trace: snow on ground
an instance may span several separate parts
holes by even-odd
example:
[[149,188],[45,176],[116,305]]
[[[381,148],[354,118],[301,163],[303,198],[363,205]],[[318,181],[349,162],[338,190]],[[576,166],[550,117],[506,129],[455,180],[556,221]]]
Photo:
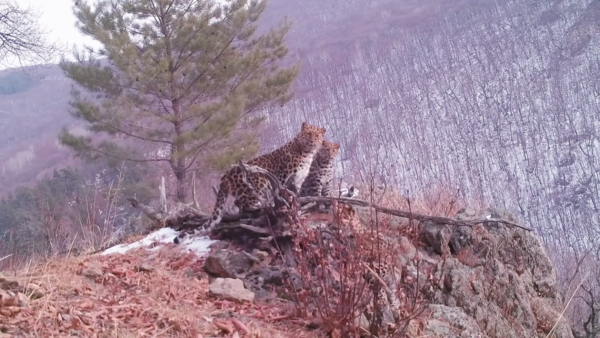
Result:
[[[150,234],[141,240],[127,244],[120,244],[107,249],[100,253],[101,255],[116,254],[121,254],[129,250],[144,247],[148,250],[153,251],[160,249],[165,244],[173,243],[174,238],[178,235],[178,232],[171,228],[166,227],[158,230]],[[191,251],[200,257],[203,256],[209,252],[209,246],[215,242],[217,242],[206,237],[185,236],[187,237],[178,245],[183,252]]]

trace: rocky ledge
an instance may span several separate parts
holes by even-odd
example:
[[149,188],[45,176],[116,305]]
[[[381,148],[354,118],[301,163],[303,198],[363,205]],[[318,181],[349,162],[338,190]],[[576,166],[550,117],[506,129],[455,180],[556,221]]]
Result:
[[[468,210],[462,210],[454,218],[410,219],[388,215],[378,219],[378,232],[386,238],[385,261],[394,262],[396,285],[392,291],[398,295],[402,308],[394,311],[388,304],[377,324],[380,336],[385,337],[386,330],[402,330],[403,335],[410,337],[470,337],[474,338],[497,337],[541,337],[569,338],[573,337],[569,323],[560,315],[564,305],[557,288],[554,268],[539,239],[530,231],[518,226],[510,216],[489,209],[477,214]],[[356,288],[364,272],[355,274],[353,278],[343,278],[352,255],[361,250],[372,253],[360,257],[361,265],[375,250],[356,243],[357,233],[349,234],[348,229],[356,229],[357,224],[367,229],[373,226],[373,216],[364,207],[347,207],[343,217],[334,211],[305,213],[289,232],[304,239],[292,239],[294,259],[286,259],[277,243],[272,248],[254,247],[247,241],[222,241],[215,245],[205,264],[205,269],[212,281],[211,291],[215,296],[252,302],[256,298],[264,299],[277,298],[304,304],[304,308],[321,314],[315,316],[315,327],[326,329],[331,336],[340,336],[340,329],[330,322],[321,308],[341,306],[348,285]],[[374,316],[364,315],[369,312],[356,308],[369,302],[369,292],[363,292],[366,302],[355,301],[354,310],[346,310],[363,335],[374,328]],[[343,253],[349,246],[348,238],[353,239],[354,253],[332,254],[335,249]],[[333,299],[319,304],[318,295],[325,295]],[[319,269],[330,270],[326,283]],[[341,314],[337,318],[339,326],[345,317]],[[419,311],[414,310],[417,303],[421,304]],[[376,278],[387,283],[390,279]]]

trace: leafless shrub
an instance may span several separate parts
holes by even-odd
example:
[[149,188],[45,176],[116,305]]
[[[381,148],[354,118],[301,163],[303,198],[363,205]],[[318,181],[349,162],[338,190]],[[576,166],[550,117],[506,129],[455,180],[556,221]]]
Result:
[[[395,242],[390,246],[389,237],[394,241],[401,236],[409,238],[411,242],[416,242],[415,229],[411,222],[405,226],[391,228],[389,222],[383,221],[374,210],[366,221],[365,216],[348,205],[334,203],[331,215],[322,213],[323,219],[317,214],[315,219],[296,225],[299,230],[295,240],[295,251],[298,263],[297,271],[302,281],[302,289],[294,295],[299,312],[319,323],[331,336],[346,337],[372,336],[383,337],[405,337],[409,331],[419,327],[418,322],[427,304],[423,292],[428,273],[419,265],[419,257],[405,258],[417,273],[416,277],[407,271],[407,267],[399,263],[402,257],[408,257],[401,246]],[[394,307],[394,298],[397,302],[398,308]],[[328,224],[324,225],[326,218]]]

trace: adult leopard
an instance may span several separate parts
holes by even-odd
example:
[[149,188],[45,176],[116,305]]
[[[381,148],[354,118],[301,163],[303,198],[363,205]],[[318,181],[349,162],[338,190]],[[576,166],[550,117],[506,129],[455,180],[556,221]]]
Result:
[[[325,129],[303,122],[299,134],[283,146],[271,152],[247,161],[246,164],[263,168],[275,176],[283,186],[288,186],[290,182],[295,192],[299,192],[305,179],[308,175],[315,156],[322,146]],[[233,166],[222,175],[214,209],[210,219],[198,229],[193,230],[192,234],[196,235],[209,233],[217,225],[221,222],[223,216],[225,202],[229,196],[234,196],[234,205],[238,207],[241,212],[252,212],[264,207],[261,201],[267,200],[271,184],[265,175],[254,173],[247,173],[245,182],[243,170],[238,166]],[[182,230],[173,242],[178,243],[189,233]]]

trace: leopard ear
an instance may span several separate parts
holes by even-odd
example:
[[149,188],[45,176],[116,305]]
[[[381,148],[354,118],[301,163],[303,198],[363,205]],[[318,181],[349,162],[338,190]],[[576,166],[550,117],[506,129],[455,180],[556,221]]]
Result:
[[324,128],[320,128],[321,131],[324,135],[326,133],[326,129]]
[[308,125],[306,122],[303,122],[301,128],[303,130],[307,129]]
[[333,149],[337,149],[336,150],[340,148],[340,144],[334,143],[333,148]]

